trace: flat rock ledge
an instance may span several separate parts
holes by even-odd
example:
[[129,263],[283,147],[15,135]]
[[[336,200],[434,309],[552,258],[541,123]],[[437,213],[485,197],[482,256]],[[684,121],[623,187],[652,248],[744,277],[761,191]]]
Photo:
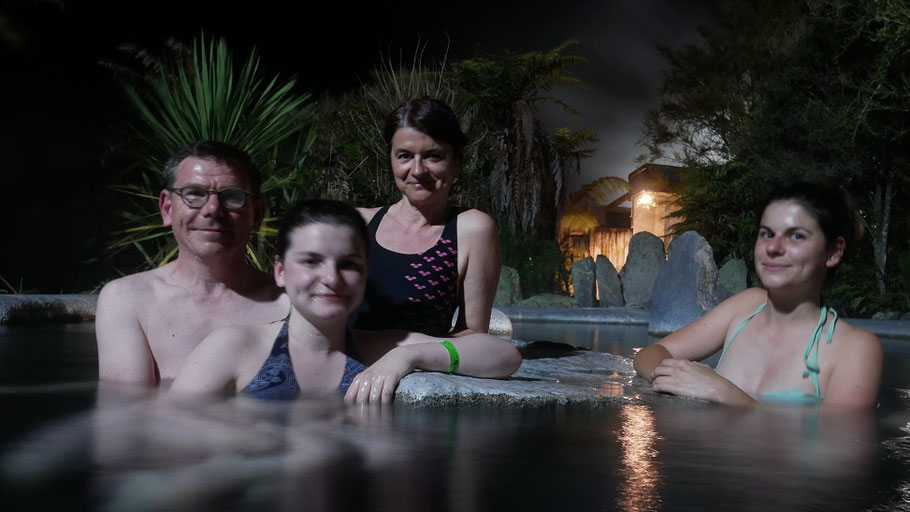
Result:
[[0,325],[9,324],[69,323],[90,321],[94,320],[97,299],[97,295],[79,294],[30,295],[26,294],[1,294],[0,299]]
[[[423,407],[443,407],[463,405],[479,405],[517,407],[540,407],[570,405],[595,407],[634,402],[648,402],[658,397],[646,381],[635,376],[631,360],[624,357],[578,349],[566,345],[535,341],[521,348],[524,361],[519,370],[509,379],[486,379],[437,373],[413,373],[401,380],[396,393],[396,401]],[[521,346],[523,342],[515,341]]]
[[513,321],[528,322],[567,322],[583,324],[590,324],[645,325],[649,323],[649,311],[644,309],[628,307],[582,308],[550,308],[507,306],[497,307]]

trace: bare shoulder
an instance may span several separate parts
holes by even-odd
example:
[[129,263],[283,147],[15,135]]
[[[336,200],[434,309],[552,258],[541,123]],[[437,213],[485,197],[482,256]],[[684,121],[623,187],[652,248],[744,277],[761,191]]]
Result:
[[458,227],[460,232],[464,228],[468,233],[487,234],[496,234],[497,230],[497,226],[494,220],[487,214],[477,209],[466,209],[458,214]]
[[111,297],[115,296],[119,298],[139,292],[146,291],[151,285],[151,281],[154,279],[152,270],[128,275],[113,280],[105,284],[101,291],[101,296]]
[[155,269],[125,276],[111,281],[104,285],[99,295],[99,313],[103,315],[108,310],[124,311],[134,308],[141,308],[143,304],[148,304],[150,299],[154,300],[156,295],[153,291],[158,287],[154,286],[161,278],[161,269]]
[[749,288],[732,296],[719,303],[715,308],[736,317],[740,316],[745,317],[751,314],[763,304],[767,301],[767,291],[761,288]]
[[833,354],[833,367],[823,392],[827,406],[868,407],[874,405],[879,392],[883,363],[883,351],[881,342],[873,333],[853,327],[846,322],[837,321],[831,347]]
[[859,357],[870,357],[881,359],[883,350],[880,339],[874,333],[861,329],[857,328],[842,320],[838,320],[832,342],[837,344],[838,350],[841,354],[841,358],[845,356],[850,358]]
[[488,214],[476,209],[469,209],[459,213],[458,218],[457,233],[459,246],[462,246],[467,249],[474,247],[480,250],[491,250],[498,253],[499,241],[497,224]]
[[360,213],[363,218],[365,222],[369,223],[375,215],[382,207],[370,207],[372,208],[357,207],[356,210]]

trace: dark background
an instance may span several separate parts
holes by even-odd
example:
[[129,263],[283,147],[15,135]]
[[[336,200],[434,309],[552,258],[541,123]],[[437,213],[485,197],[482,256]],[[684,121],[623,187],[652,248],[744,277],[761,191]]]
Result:
[[129,170],[116,151],[130,117],[117,76],[100,62],[125,60],[116,48],[125,42],[160,50],[169,36],[188,44],[201,33],[226,37],[234,53],[242,59],[255,45],[268,72],[297,77],[300,85],[314,95],[342,93],[363,81],[383,53],[408,62],[418,46],[426,43],[425,59],[440,59],[447,49],[450,62],[467,57],[476,49],[519,52],[550,49],[571,38],[580,42],[569,51],[585,56],[589,62],[576,71],[588,86],[587,90],[559,89],[553,92],[583,112],[583,119],[570,119],[551,107],[540,112],[549,125],[594,126],[601,137],[594,158],[587,162],[572,189],[603,175],[626,176],[634,167],[642,112],[655,103],[663,66],[654,49],[657,42],[675,45],[696,39],[696,25],[711,21],[712,2],[641,1],[561,2],[526,1],[437,3],[409,1],[351,3],[347,2],[262,1],[247,2],[119,0],[77,1],[0,1],[0,166],[3,242],[0,252],[0,276],[18,291],[51,293],[92,291],[101,281],[114,277],[115,262],[100,259],[112,232],[120,226],[116,213],[124,198],[108,188]]

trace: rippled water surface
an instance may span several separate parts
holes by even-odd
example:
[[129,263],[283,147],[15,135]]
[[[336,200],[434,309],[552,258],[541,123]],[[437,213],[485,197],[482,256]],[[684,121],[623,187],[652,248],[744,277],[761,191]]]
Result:
[[[239,399],[188,403],[97,388],[92,325],[29,329],[0,327],[0,404],[6,413],[0,427],[0,502],[3,510],[497,510],[906,510],[910,445],[905,377],[907,342],[887,341],[888,364],[881,408],[865,414],[833,415],[802,408],[735,409],[668,397],[650,401],[636,400],[595,410],[567,407],[536,409],[455,408],[423,409],[398,404],[391,407],[346,408],[336,401],[303,400],[290,404],[271,404]],[[628,356],[647,339],[644,328],[601,328],[530,324],[516,326],[516,338],[557,340]]]

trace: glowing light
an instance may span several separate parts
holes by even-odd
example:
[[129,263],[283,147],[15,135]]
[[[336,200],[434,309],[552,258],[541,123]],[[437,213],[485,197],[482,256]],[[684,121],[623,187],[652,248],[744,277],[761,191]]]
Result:
[[637,205],[646,208],[650,208],[655,206],[655,202],[654,197],[650,192],[642,192],[637,199],[636,202]]

